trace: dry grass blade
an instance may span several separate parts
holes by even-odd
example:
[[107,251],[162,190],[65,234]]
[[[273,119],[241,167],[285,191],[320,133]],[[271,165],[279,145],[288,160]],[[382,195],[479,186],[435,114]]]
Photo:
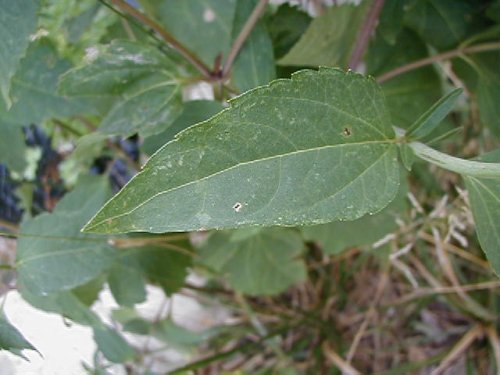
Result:
[[500,288],[500,280],[492,281],[474,284],[470,284],[462,285],[459,287],[447,287],[441,286],[433,288],[422,288],[412,293],[402,297],[390,303],[390,305],[396,305],[406,303],[416,299],[428,296],[440,294],[458,294],[464,292],[475,291],[489,289],[495,289]]
[[364,320],[355,336],[347,355],[347,361],[351,362],[353,358],[360,341],[363,336],[372,317],[375,312],[375,308],[379,301],[386,286],[389,279],[389,269],[387,268],[381,276],[378,284],[375,296],[365,316]]
[[325,341],[322,346],[322,349],[325,356],[331,363],[341,370],[344,375],[361,375],[361,373],[337,354],[329,345],[328,342]]
[[456,361],[461,354],[477,339],[481,337],[484,333],[483,329],[480,325],[476,325],[471,328],[453,348],[447,356],[443,360],[438,367],[431,372],[431,375],[439,375],[443,373],[454,361]]
[[497,371],[497,373],[500,372],[500,339],[497,332],[496,327],[492,324],[493,325],[490,325],[485,329],[492,347],[496,365]]
[[[446,243],[442,243],[443,247],[449,252],[475,264],[483,268],[490,270],[491,268],[488,263],[488,262],[475,256],[469,252],[456,246],[452,244]],[[425,241],[436,246],[434,238],[427,233],[421,231],[418,236]]]

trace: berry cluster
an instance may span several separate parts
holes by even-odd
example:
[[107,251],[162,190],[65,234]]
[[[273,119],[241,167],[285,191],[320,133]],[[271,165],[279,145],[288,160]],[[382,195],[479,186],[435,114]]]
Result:
[[15,194],[15,189],[17,188],[18,184],[12,180],[9,171],[5,165],[0,164],[0,219],[8,221],[14,223],[19,223],[21,219],[23,210],[19,208],[19,198]]

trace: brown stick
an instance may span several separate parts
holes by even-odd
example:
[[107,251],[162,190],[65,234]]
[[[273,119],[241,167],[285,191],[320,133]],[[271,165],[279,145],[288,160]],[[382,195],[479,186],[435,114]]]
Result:
[[348,65],[349,69],[356,70],[364,54],[370,38],[377,25],[380,13],[382,9],[384,4],[384,0],[374,0],[372,5],[367,15],[363,26],[358,34],[356,42],[353,50],[350,57]]
[[255,25],[268,4],[269,0],[260,0],[256,6],[247,20],[233,44],[227,58],[222,71],[222,77],[226,78],[230,72],[230,71],[239,51],[250,34]]

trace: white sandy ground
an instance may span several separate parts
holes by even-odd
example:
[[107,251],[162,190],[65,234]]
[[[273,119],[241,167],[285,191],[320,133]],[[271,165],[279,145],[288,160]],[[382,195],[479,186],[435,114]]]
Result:
[[[29,362],[5,351],[0,351],[0,375],[74,375],[87,374],[82,366],[82,362],[92,365],[95,346],[90,328],[65,321],[61,316],[45,312],[35,309],[21,298],[17,291],[12,291],[8,293],[5,305],[5,313],[12,324],[19,329],[22,333],[42,354],[43,358],[37,353],[33,351],[24,351],[25,355],[29,358]],[[159,315],[164,316],[169,310],[173,320],[178,324],[192,330],[203,330],[215,324],[220,324],[229,318],[227,312],[219,308],[212,308],[200,305],[195,299],[181,295],[175,295],[167,301],[161,289],[153,286],[148,286],[148,297],[145,303],[135,306],[140,315],[148,319],[157,319]],[[195,353],[182,352],[172,349],[167,349],[159,353],[156,357],[150,359],[154,365],[152,370],[162,373],[186,363],[194,358]],[[98,313],[105,322],[109,322],[110,311],[118,306],[107,289],[100,293],[99,301],[93,306],[93,310]],[[162,345],[154,340],[134,335],[126,335],[127,339],[137,345],[142,346],[147,344],[149,348],[156,348]],[[110,371],[113,375],[126,375],[122,368],[118,366]],[[200,283],[195,277],[191,276],[190,281],[196,283]]]

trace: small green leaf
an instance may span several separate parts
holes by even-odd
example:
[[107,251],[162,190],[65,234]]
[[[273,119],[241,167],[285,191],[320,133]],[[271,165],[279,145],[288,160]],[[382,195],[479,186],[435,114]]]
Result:
[[182,111],[182,96],[179,83],[170,75],[162,74],[152,74],[134,84],[123,93],[123,99],[118,101],[102,121],[99,131],[105,134],[116,134],[126,136],[139,132],[143,135],[148,135],[155,134],[164,130],[165,126],[170,125],[179,116]]
[[[184,280],[187,275],[187,268],[191,263],[191,257],[187,254],[182,253],[161,245],[156,246],[149,246],[126,249],[122,251],[117,262],[118,266],[124,269],[128,269],[141,274],[145,278],[149,281],[160,285],[168,295],[177,292],[184,284]],[[128,280],[126,272],[120,275],[124,280]],[[181,248],[180,244],[176,243],[177,248]],[[188,247],[185,252],[192,251]],[[135,289],[140,288],[135,285]],[[182,245],[188,245],[181,242]]]
[[182,112],[182,97],[179,80],[176,78],[177,70],[171,60],[154,48],[141,43],[125,41],[115,41],[109,45],[96,47],[88,53],[87,61],[83,66],[73,69],[63,76],[60,82],[60,91],[66,95],[98,97],[105,95],[120,95],[121,97],[111,108],[102,121],[99,129],[101,133],[128,136],[139,131],[143,135],[151,135],[162,131],[172,123]]
[[226,278],[232,288],[238,291],[253,295],[270,295],[282,292],[292,285],[302,281],[306,278],[306,269],[303,261],[298,258],[304,249],[304,245],[298,233],[289,229],[275,228],[259,229],[254,228],[250,229],[242,229],[231,232],[218,232],[213,234],[199,250],[202,263],[214,269]]
[[38,309],[59,314],[79,324],[90,326],[99,326],[102,324],[98,316],[84,303],[79,299],[73,291],[65,291],[52,293],[44,295],[36,295],[27,290],[21,284],[20,291],[23,299]]
[[23,359],[28,359],[22,354],[22,350],[26,349],[33,350],[37,351],[9,321],[5,315],[3,311],[0,311],[0,349],[7,350],[14,354],[23,358]]
[[345,4],[338,6],[332,6],[322,15],[313,20],[305,33],[297,43],[284,57],[279,60],[279,65],[308,66],[333,66],[346,67],[352,50],[354,47],[358,32],[365,18],[369,2],[364,1],[361,5],[357,6],[350,4]]
[[[258,86],[266,84],[273,80],[276,76],[272,42],[268,32],[264,25],[262,20],[259,20],[254,27],[245,41],[234,62],[232,69],[232,80],[237,88],[243,92]],[[250,15],[257,4],[257,0],[238,0],[233,25],[233,40],[236,38]]]
[[[500,178],[482,178],[463,175],[469,195],[470,203],[480,244],[495,273],[500,277],[500,251],[499,247],[500,241]],[[500,151],[494,151],[481,157],[480,161],[500,163]]]
[[103,325],[99,327],[94,327],[94,338],[99,348],[99,349],[108,360],[115,363],[123,363],[133,358],[135,354],[132,348],[127,343],[124,338],[111,328],[110,328]]
[[116,265],[110,271],[108,277],[108,284],[115,300],[119,305],[130,307],[138,303],[144,302],[146,298],[146,292],[144,280],[142,275],[138,269]]
[[153,331],[152,334],[155,338],[175,347],[182,349],[189,348],[200,344],[206,341],[210,336],[210,331],[195,332],[178,325],[170,319],[166,319],[157,323],[152,327]]
[[65,196],[59,203],[53,213],[45,213],[24,222],[21,227],[22,237],[18,241],[17,258],[18,282],[22,287],[35,294],[45,294],[57,291],[68,290],[85,283],[93,279],[111,266],[114,260],[115,250],[108,245],[105,238],[85,235],[80,232],[80,228],[90,216],[94,214],[110,195],[107,179],[94,177],[80,182],[75,190]]
[[375,213],[387,205],[395,197],[399,183],[399,174],[394,134],[380,89],[372,79],[356,74],[326,68],[319,71],[303,71],[294,75],[291,80],[279,80],[266,87],[255,89],[233,100],[230,108],[207,121],[187,129],[157,152],[147,163],[142,171],[87,224],[84,230],[105,233],[138,231],[161,232],[277,225],[287,226],[326,223],[335,220],[353,220],[369,213]]
[[117,95],[122,93],[132,84],[153,73],[163,73],[168,75],[174,66],[170,60],[156,48],[140,43],[118,40],[108,45],[97,46],[89,49],[83,65],[70,70],[61,77],[59,84],[60,94],[74,96],[90,96]]
[[122,337],[113,330],[105,326],[97,315],[87,306],[79,300],[73,291],[65,291],[52,293],[41,296],[33,294],[21,287],[20,291],[23,298],[32,305],[37,308],[42,310],[59,314],[77,323],[92,327],[94,331],[94,337],[99,348],[108,360],[119,363],[132,358],[135,354]]
[[9,94],[11,85],[11,80],[19,65],[20,60],[25,54],[30,41],[30,35],[34,34],[36,27],[39,2],[35,0],[0,0],[0,23],[1,27],[0,50],[0,94],[6,104],[7,108],[11,108],[12,102]]
[[399,148],[401,161],[406,170],[411,171],[413,164],[415,160],[415,155],[412,149],[406,144],[401,144]]
[[458,98],[462,93],[464,89],[458,88],[453,90],[438,101],[414,123],[409,128],[406,134],[407,137],[411,139],[419,140],[425,137],[435,130],[435,129],[439,124],[448,114],[453,108]]

